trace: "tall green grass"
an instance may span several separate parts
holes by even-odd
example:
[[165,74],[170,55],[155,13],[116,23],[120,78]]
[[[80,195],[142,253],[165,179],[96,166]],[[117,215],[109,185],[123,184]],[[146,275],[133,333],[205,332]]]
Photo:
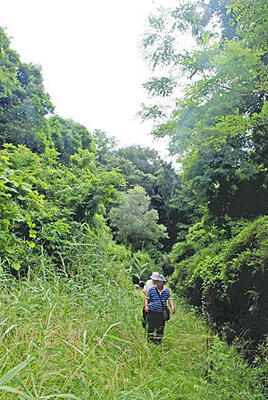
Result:
[[[91,274],[85,272],[72,278],[63,273],[57,274],[46,270],[46,275],[32,276],[20,281],[3,277],[1,296],[0,355],[0,393],[1,399],[33,400],[50,398],[124,400],[136,399],[153,400],[202,400],[231,399],[260,400],[265,398],[259,379],[258,370],[249,368],[233,348],[229,348],[217,339],[213,337],[214,347],[207,353],[207,338],[209,333],[204,323],[177,301],[177,312],[167,324],[163,342],[160,347],[147,343],[141,321],[142,293],[131,285],[130,279],[116,263],[109,265],[105,259],[106,269],[113,268],[109,273],[105,273],[104,264],[93,281]],[[214,362],[207,378],[208,363],[211,358]]]

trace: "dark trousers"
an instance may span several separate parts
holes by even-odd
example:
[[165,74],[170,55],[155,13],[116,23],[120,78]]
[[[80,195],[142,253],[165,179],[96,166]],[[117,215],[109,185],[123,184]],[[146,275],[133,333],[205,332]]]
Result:
[[156,344],[160,344],[162,340],[164,332],[165,322],[164,320],[163,322],[163,316],[162,312],[157,312],[149,311],[148,314],[148,326],[147,337],[148,341],[152,342]]

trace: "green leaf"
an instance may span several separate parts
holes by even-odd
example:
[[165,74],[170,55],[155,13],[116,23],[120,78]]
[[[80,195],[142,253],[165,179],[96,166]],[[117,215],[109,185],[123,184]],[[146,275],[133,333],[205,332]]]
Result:
[[8,392],[13,393],[20,395],[22,400],[26,399],[27,400],[34,400],[34,397],[31,395],[29,395],[17,389],[7,386],[0,386],[0,390]]
[[45,399],[43,400],[54,398],[62,398],[66,399],[81,400],[81,397],[78,397],[72,394],[51,394],[53,395],[40,396],[40,399]]
[[11,267],[17,271],[19,271],[21,267],[21,265],[17,262],[12,262]]
[[11,379],[17,375],[20,371],[26,367],[29,362],[29,361],[33,359],[33,357],[31,358],[29,358],[23,362],[12,369],[10,370],[1,377],[0,378],[0,385],[3,385],[10,381]]

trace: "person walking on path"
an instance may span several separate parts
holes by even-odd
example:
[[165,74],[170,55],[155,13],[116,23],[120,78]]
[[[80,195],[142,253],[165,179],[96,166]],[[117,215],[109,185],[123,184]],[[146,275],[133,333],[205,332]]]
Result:
[[165,325],[165,321],[163,317],[164,309],[167,308],[166,301],[168,300],[169,306],[170,304],[172,314],[176,313],[175,312],[175,308],[170,293],[169,289],[164,287],[166,281],[163,275],[158,275],[156,281],[156,285],[151,287],[147,293],[145,299],[145,305],[144,310],[148,315],[148,326],[147,337],[148,341],[156,344],[160,344],[162,340],[164,332]]
[[[143,288],[143,292],[145,295],[146,296],[150,288],[156,285],[157,280],[156,279],[158,278],[159,274],[158,272],[153,272],[151,276],[150,275],[150,279],[146,281],[145,285]],[[142,325],[145,330],[148,324],[148,312],[145,312],[144,306],[143,308],[143,316]]]

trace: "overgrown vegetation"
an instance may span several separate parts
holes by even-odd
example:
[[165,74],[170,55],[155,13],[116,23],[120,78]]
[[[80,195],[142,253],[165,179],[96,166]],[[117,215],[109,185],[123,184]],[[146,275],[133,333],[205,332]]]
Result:
[[[92,134],[78,123],[53,114],[53,105],[44,90],[39,67],[21,62],[18,54],[12,50],[4,30],[0,29],[0,247],[1,310],[0,337],[1,354],[0,389],[5,399],[27,400],[56,398],[91,399],[168,399],[173,400],[264,399],[266,318],[268,301],[266,288],[268,256],[267,125],[267,36],[264,28],[267,6],[265,0],[211,0],[204,2],[182,2],[173,10],[161,9],[159,15],[149,17],[149,30],[144,38],[145,55],[156,75],[143,86],[157,102],[143,106],[141,117],[154,119],[156,123],[153,135],[170,137],[170,152],[178,156],[179,174],[154,151],[136,146],[118,150],[115,139],[96,129]],[[205,315],[209,327],[182,303],[175,317],[168,324],[165,340],[158,349],[146,343],[140,320],[142,300],[138,288],[155,270],[170,275],[171,288]],[[184,50],[180,47],[182,33],[191,36],[192,48]],[[211,333],[239,345],[240,354]],[[248,366],[242,356],[246,340],[246,355],[254,368]]]
[[[143,119],[152,118],[156,124],[153,134],[157,137],[168,137],[170,141],[170,151],[177,156],[181,167],[181,188],[174,197],[172,201],[188,212],[188,221],[178,224],[179,235],[171,253],[171,259],[176,265],[173,281],[174,288],[178,293],[182,293],[194,304],[207,309],[215,325],[227,332],[229,341],[237,336],[241,339],[246,339],[257,348],[267,334],[267,300],[264,281],[267,277],[267,227],[268,195],[267,179],[268,175],[267,94],[267,35],[264,28],[267,15],[267,4],[262,0],[253,2],[246,0],[211,0],[204,2],[182,1],[173,9],[160,9],[158,14],[149,16],[149,26],[143,41],[145,55],[155,75],[144,86],[154,102],[145,105],[140,113]],[[188,41],[189,47],[183,48],[184,38]]]
[[[94,249],[88,257],[90,261],[88,268],[71,278],[65,273],[58,274],[44,266],[37,276],[29,275],[26,279],[17,281],[2,275],[1,308],[1,353],[0,386],[1,398],[5,400],[18,398],[25,400],[57,398],[64,398],[81,400],[90,399],[120,400],[135,399],[181,399],[185,400],[244,399],[264,400],[260,378],[264,372],[258,369],[252,370],[236,352],[211,336],[204,323],[182,304],[177,306],[177,314],[168,324],[164,341],[160,347],[147,343],[141,323],[141,309],[142,299],[139,292],[133,286],[124,270],[125,265],[107,254],[101,241],[95,241],[91,243]],[[207,348],[208,338],[211,344]]]
[[[211,240],[214,234],[205,231],[204,227],[198,227],[188,235],[184,243],[179,243],[174,248],[171,256],[176,266],[172,277],[173,287],[193,304],[201,309],[205,309],[210,315],[216,328],[222,328],[229,343],[237,336],[247,342],[248,356],[253,360],[257,351],[258,343],[262,343],[267,331],[266,317],[268,300],[267,295],[267,258],[268,240],[267,236],[268,226],[268,217],[262,217],[252,222],[244,223],[243,227],[238,234],[233,233],[232,239],[226,240]],[[205,247],[196,252],[193,248],[196,244],[195,237],[202,229],[202,236]],[[194,255],[183,260],[185,251],[189,256],[189,251]]]

